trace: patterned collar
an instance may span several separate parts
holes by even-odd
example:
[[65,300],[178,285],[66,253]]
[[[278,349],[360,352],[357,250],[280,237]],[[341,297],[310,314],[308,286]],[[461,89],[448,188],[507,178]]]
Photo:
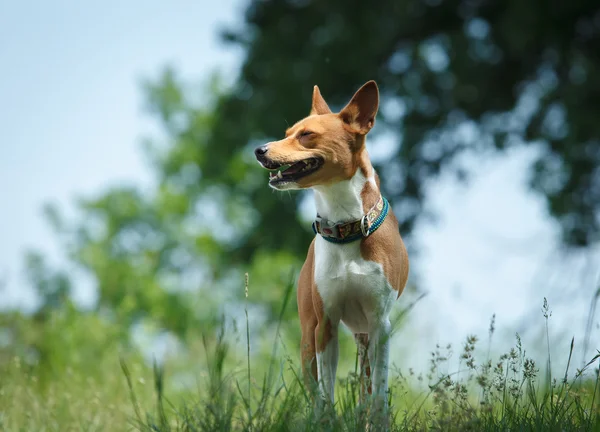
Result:
[[313,230],[316,234],[320,234],[324,240],[337,244],[349,243],[367,237],[378,229],[385,219],[389,209],[389,202],[381,195],[378,201],[362,218],[354,221],[338,223],[321,218],[318,214],[312,225]]

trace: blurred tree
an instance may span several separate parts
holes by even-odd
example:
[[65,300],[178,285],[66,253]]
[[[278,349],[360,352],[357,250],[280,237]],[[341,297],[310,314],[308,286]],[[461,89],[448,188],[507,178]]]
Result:
[[38,364],[44,366],[38,369],[43,382],[54,374],[59,374],[69,367],[75,367],[89,375],[95,374],[99,363],[106,360],[115,362],[114,353],[119,342],[129,340],[126,329],[104,315],[79,310],[71,299],[72,283],[66,272],[54,270],[42,255],[33,252],[26,255],[26,272],[39,304],[34,313],[30,315],[17,311],[1,311],[0,316],[0,369],[4,367],[16,356],[26,361],[28,365]]
[[[254,227],[258,210],[247,197],[228,195],[227,184],[242,182],[252,170],[238,157],[238,167],[224,173],[222,180],[206,179],[202,172],[217,158],[233,159],[230,154],[219,153],[219,147],[210,143],[210,131],[214,124],[214,107],[221,87],[216,77],[207,88],[190,88],[178,79],[174,71],[167,67],[156,81],[146,83],[147,108],[157,118],[163,135],[145,141],[145,153],[150,159],[155,182],[147,188],[120,185],[77,201],[77,216],[69,221],[54,205],[46,206],[46,215],[72,261],[90,275],[97,288],[97,301],[90,311],[79,311],[72,299],[73,282],[67,272],[54,270],[38,252],[26,256],[26,271],[39,305],[31,317],[15,312],[0,313],[0,365],[13,355],[23,355],[42,365],[44,370],[65,366],[76,350],[84,358],[97,357],[102,347],[131,342],[132,328],[144,328],[159,334],[167,332],[184,340],[189,337],[197,341],[199,332],[212,333],[226,309],[239,307],[244,297],[244,271],[251,271],[250,299],[260,309],[263,322],[274,324],[278,318],[284,292],[300,262],[289,250],[257,252],[254,259],[243,262],[230,260],[228,253],[236,248],[247,231]],[[287,314],[293,313],[294,307],[287,307]],[[204,99],[198,102],[197,94]]]
[[318,84],[330,105],[341,107],[361,83],[373,78],[379,83],[383,99],[379,118],[380,126],[374,131],[395,133],[397,148],[394,155],[377,166],[383,171],[384,189],[398,209],[402,232],[408,234],[421,214],[425,183],[444,169],[453,170],[461,179],[466,173],[455,159],[464,149],[506,148],[523,140],[536,143],[541,151],[532,171],[531,186],[547,198],[549,212],[560,221],[566,245],[585,246],[598,239],[600,224],[600,55],[600,6],[596,0],[555,1],[481,0],[418,0],[367,2],[355,1],[253,0],[246,10],[245,26],[224,32],[225,39],[245,49],[245,61],[235,89],[218,104],[211,142],[218,153],[228,157],[215,157],[203,171],[204,178],[227,185],[238,196],[248,196],[260,211],[260,228],[251,232],[236,253],[247,259],[257,247],[287,248],[301,254],[308,236],[299,236],[299,228],[290,229],[286,221],[294,218],[294,206],[280,204],[261,181],[238,182],[245,177],[228,175],[239,168],[247,144],[282,136],[287,124],[307,116],[313,84]]
[[[300,260],[284,248],[256,254],[254,259],[243,262],[233,260],[228,254],[242,244],[245,234],[254,228],[258,212],[257,205],[244,196],[231,196],[226,188],[232,184],[245,184],[249,174],[257,173],[241,160],[243,156],[219,152],[221,148],[210,141],[210,132],[215,122],[214,109],[221,87],[217,77],[202,89],[187,87],[171,68],[166,68],[156,81],[144,83],[148,111],[155,115],[164,134],[145,141],[145,154],[149,157],[155,180],[151,186],[143,191],[140,187],[120,185],[77,201],[78,215],[74,220],[67,220],[55,206],[46,207],[46,215],[73,261],[87,271],[97,285],[97,303],[94,308],[126,329],[142,322],[185,339],[187,332],[213,328],[227,304],[244,298],[243,272],[251,270],[251,295],[258,304],[266,306],[264,315],[267,321],[276,319],[284,290]],[[43,271],[43,259],[33,254],[28,261],[39,270],[32,273],[32,282],[43,306],[40,313],[50,305],[64,304],[72,288],[66,274],[47,268]],[[219,179],[213,179],[203,174],[221,157],[234,165]],[[261,271],[259,267],[267,263],[274,264],[268,271]]]

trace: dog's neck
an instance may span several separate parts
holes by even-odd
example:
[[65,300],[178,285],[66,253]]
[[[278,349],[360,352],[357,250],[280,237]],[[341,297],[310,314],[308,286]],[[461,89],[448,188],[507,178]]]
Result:
[[375,172],[368,158],[364,158],[352,177],[348,180],[343,180],[327,186],[322,185],[313,187],[315,194],[315,203],[317,212],[319,216],[325,219],[336,222],[344,222],[358,220],[376,203],[379,198],[379,191],[375,178]]

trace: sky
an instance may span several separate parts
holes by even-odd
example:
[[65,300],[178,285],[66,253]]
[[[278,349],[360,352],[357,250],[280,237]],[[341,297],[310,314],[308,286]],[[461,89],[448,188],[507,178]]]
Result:
[[[60,259],[60,247],[42,216],[42,205],[49,201],[67,209],[76,197],[97,194],[110,185],[127,183],[144,184],[151,180],[141,152],[140,139],[152,129],[151,119],[144,114],[140,79],[155,77],[163,65],[173,65],[184,78],[200,81],[216,69],[233,78],[242,60],[239,52],[222,46],[216,32],[225,25],[239,23],[244,4],[241,0],[220,0],[218,9],[209,1],[87,1],[64,1],[42,2],[25,1],[0,3],[0,64],[2,68],[0,118],[3,122],[0,137],[0,193],[7,208],[0,215],[1,238],[0,247],[0,278],[8,285],[0,293],[0,307],[30,305],[22,267],[24,252],[31,248],[41,250],[53,259]],[[518,147],[503,155],[491,155],[474,163],[470,186],[459,186],[446,175],[430,183],[427,207],[437,213],[437,223],[422,222],[415,231],[420,253],[411,263],[427,296],[412,310],[410,323],[398,337],[398,349],[413,351],[414,362],[421,362],[436,343],[457,345],[471,332],[485,339],[491,315],[496,314],[498,351],[509,345],[515,332],[527,333],[532,341],[537,340],[544,323],[540,310],[543,298],[547,297],[554,312],[551,327],[560,346],[569,343],[572,335],[582,340],[592,288],[580,296],[565,275],[582,265],[579,258],[567,262],[558,252],[557,226],[547,215],[544,202],[526,188],[527,168],[536,152],[532,148]],[[582,268],[593,284],[599,269]],[[416,351],[410,349],[415,340],[424,341]]]
[[11,210],[0,213],[0,225],[5,229],[0,246],[0,277],[9,284],[6,303],[15,304],[27,299],[20,267],[25,249],[34,248],[47,252],[51,258],[61,251],[42,215],[42,205],[49,201],[67,209],[76,197],[99,193],[103,188],[120,183],[141,183],[149,181],[149,171],[141,154],[140,139],[152,126],[143,109],[141,79],[156,77],[163,65],[173,65],[184,78],[201,79],[217,68],[227,75],[239,67],[239,54],[232,50],[225,50],[218,40],[217,32],[224,24],[235,24],[241,6],[239,0],[223,0],[217,9],[206,1],[93,1],[79,2],[62,0],[50,2],[21,1],[0,3],[0,60],[3,78],[0,82],[0,117],[3,123],[0,141],[0,192]]

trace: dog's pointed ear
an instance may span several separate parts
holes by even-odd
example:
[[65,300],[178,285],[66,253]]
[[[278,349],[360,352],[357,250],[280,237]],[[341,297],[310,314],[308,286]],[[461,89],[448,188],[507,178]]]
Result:
[[371,130],[374,125],[379,103],[379,92],[376,82],[371,80],[362,86],[355,94],[349,103],[340,112],[340,116],[342,120],[358,133],[362,134],[366,134]]
[[321,94],[319,88],[315,85],[314,87],[312,101],[312,105],[310,115],[319,115],[332,113],[332,112],[324,99]]

